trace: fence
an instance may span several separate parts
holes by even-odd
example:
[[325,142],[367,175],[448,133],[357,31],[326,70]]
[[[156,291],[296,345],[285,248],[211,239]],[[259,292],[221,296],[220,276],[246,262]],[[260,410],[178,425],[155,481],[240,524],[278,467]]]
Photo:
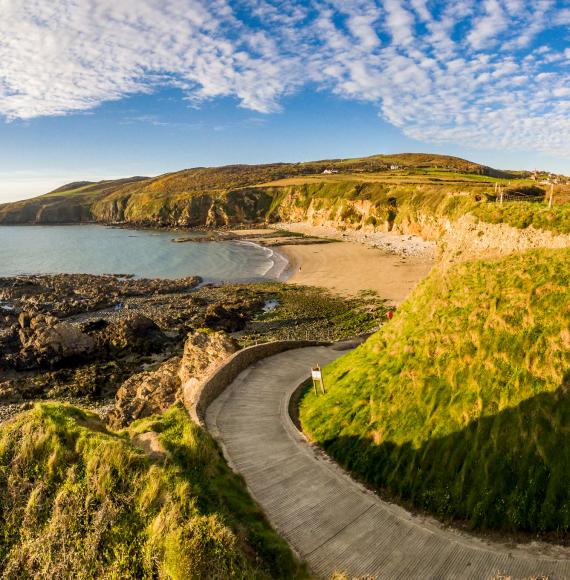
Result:
[[545,194],[539,195],[530,195],[513,193],[511,194],[505,194],[497,197],[496,201],[503,202],[518,202],[522,201],[529,202],[547,202],[547,198]]

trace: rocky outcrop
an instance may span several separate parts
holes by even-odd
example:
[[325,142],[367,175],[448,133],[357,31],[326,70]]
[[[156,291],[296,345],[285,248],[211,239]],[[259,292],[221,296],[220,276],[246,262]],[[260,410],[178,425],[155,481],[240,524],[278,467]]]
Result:
[[181,398],[187,406],[191,406],[194,402],[202,382],[213,370],[238,350],[237,343],[224,333],[216,332],[199,331],[190,335],[185,343],[184,352],[178,375],[181,382]]
[[466,215],[455,221],[446,221],[442,222],[443,235],[439,243],[439,261],[444,265],[462,261],[499,257],[514,253],[540,248],[556,249],[570,247],[570,236],[537,229],[530,227],[523,229],[516,228],[506,224],[491,224],[483,222],[471,215]]
[[169,342],[168,338],[154,321],[143,315],[135,313],[126,318],[111,324],[107,327],[102,335],[101,340],[112,348],[121,351],[128,351],[145,355],[160,351]]
[[111,428],[117,429],[125,427],[134,420],[163,412],[177,400],[180,388],[180,382],[178,375],[181,360],[180,357],[174,357],[165,362],[156,371],[138,373],[129,378],[118,390],[115,399],[115,408],[108,414],[108,423]]
[[117,429],[125,427],[134,420],[163,412],[175,402],[192,400],[201,383],[208,374],[238,349],[235,341],[223,333],[197,331],[188,336],[182,357],[174,357],[163,363],[156,370],[139,373],[129,378],[118,390],[115,399],[115,406],[108,416],[108,423],[111,428]]
[[33,316],[29,313],[24,312],[19,315],[19,336],[21,347],[19,355],[19,366],[32,368],[39,367],[53,368],[70,359],[81,360],[86,360],[94,353],[96,346],[94,340],[75,326],[66,322],[60,322],[56,317],[40,315]]

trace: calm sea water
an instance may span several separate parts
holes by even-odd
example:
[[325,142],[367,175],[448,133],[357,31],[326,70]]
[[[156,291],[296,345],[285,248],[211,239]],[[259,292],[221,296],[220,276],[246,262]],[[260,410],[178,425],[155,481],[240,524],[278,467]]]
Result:
[[246,242],[172,243],[172,239],[178,237],[188,237],[188,234],[142,230],[126,230],[94,225],[72,226],[0,226],[0,276],[23,274],[52,273],[131,274],[142,277],[174,278],[195,275],[202,276],[206,282],[266,279],[278,279],[283,276],[287,263],[283,257],[270,249]]

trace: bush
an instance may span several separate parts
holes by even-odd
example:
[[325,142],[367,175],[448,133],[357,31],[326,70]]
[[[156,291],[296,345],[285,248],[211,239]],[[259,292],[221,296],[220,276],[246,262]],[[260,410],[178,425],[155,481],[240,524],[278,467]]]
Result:
[[[139,421],[120,434],[107,431],[97,416],[67,405],[39,404],[31,411],[21,415],[0,427],[0,563],[5,578],[277,578],[292,578],[304,575],[286,545],[268,525],[261,512],[248,495],[242,482],[225,464],[213,440],[189,420],[182,407],[173,407],[164,415]],[[130,441],[143,433],[156,439],[159,452],[148,455]]]

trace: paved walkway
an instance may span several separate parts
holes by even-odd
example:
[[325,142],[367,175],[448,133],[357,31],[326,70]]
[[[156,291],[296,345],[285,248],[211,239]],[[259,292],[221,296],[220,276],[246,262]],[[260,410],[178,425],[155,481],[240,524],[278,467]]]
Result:
[[332,348],[317,347],[289,351],[264,360],[245,371],[210,407],[207,414],[207,427],[221,443],[232,467],[243,475],[252,494],[265,511],[270,521],[319,577],[327,578],[334,571],[343,571],[353,576],[368,575],[380,579],[489,579],[501,572],[515,578],[528,578],[539,575],[548,575],[549,579],[570,579],[570,552],[565,550],[545,556],[537,546],[519,548],[488,544],[464,534],[444,529],[431,520],[411,515],[400,507],[387,503],[357,484],[299,434],[289,418],[287,408],[290,395],[308,374],[309,367],[317,363],[324,365],[342,354]]

